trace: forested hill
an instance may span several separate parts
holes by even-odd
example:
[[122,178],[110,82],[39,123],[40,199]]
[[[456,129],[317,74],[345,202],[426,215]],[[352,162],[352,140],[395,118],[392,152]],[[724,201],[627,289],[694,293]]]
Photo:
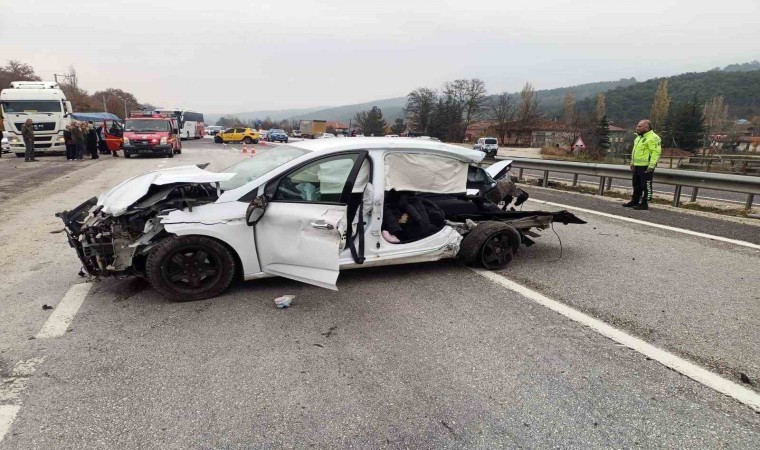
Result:
[[[536,92],[540,110],[549,112],[554,111],[562,111],[566,94],[572,91],[576,102],[592,97],[595,99],[597,94],[619,87],[627,87],[637,84],[637,79],[633,78],[625,78],[615,81],[608,81],[588,83],[579,85],[559,88],[540,90]],[[521,93],[517,92],[512,94],[518,99]]]
[[[749,119],[760,114],[760,70],[746,71],[724,71],[714,70],[708,72],[690,73],[668,77],[668,92],[672,99],[671,107],[685,102],[696,96],[699,102],[703,103],[718,95],[722,95],[729,107],[729,117],[733,119],[745,118]],[[639,120],[649,116],[657,87],[664,78],[655,78],[631,86],[617,88],[606,92],[606,112],[609,119],[619,126],[632,126]],[[589,98],[577,103],[576,110],[580,112],[594,110],[597,99]]]

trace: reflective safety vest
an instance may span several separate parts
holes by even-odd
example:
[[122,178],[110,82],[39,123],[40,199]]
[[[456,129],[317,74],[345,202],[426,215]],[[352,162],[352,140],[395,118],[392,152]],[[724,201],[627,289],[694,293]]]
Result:
[[655,168],[660,157],[661,153],[661,138],[651,130],[641,135],[636,137],[633,146],[631,157],[631,164],[635,166],[647,166],[650,168]]

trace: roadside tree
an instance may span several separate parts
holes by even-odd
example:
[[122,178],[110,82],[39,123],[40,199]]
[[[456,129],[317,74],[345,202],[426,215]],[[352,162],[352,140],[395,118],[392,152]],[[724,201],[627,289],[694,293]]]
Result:
[[517,111],[517,120],[519,128],[524,129],[531,128],[536,122],[539,116],[537,98],[534,86],[529,82],[527,82],[520,93],[520,102]]
[[594,140],[589,150],[589,155],[593,158],[600,159],[608,153],[611,146],[611,143],[609,127],[609,122],[605,114],[603,115],[597,124],[594,134]]
[[511,123],[514,121],[516,107],[514,98],[507,92],[503,92],[489,99],[486,108],[486,114],[488,119],[492,122],[498,138],[502,145],[505,144],[504,139]]
[[564,100],[564,107],[563,122],[568,126],[572,126],[575,121],[575,94],[571,91],[566,93]]
[[710,142],[710,136],[713,134],[727,131],[728,119],[728,105],[726,104],[722,95],[719,95],[714,97],[704,105],[703,112],[706,138],[705,141],[706,144]]
[[437,91],[426,88],[419,88],[408,94],[406,105],[404,109],[406,115],[409,120],[409,128],[424,134],[428,134],[431,117],[437,101]]
[[668,80],[666,79],[661,81],[655,94],[655,98],[651,108],[650,117],[649,119],[652,125],[652,129],[657,132],[661,131],[661,127],[665,126],[665,121],[668,116],[668,112],[671,101],[671,99],[668,93]]
[[102,91],[98,91],[92,94],[93,104],[99,100],[101,100],[103,109],[107,112],[112,113],[122,118],[126,118],[125,114],[127,114],[131,111],[140,109],[140,104],[133,94],[116,88],[109,88]]
[[463,117],[463,105],[455,98],[449,95],[439,98],[432,115],[429,127],[429,135],[446,142],[460,142],[465,131]]
[[0,90],[10,87],[11,82],[16,81],[40,81],[41,79],[35,72],[32,66],[29,65],[16,60],[9,60],[7,64],[0,68]]
[[392,126],[391,125],[391,130],[392,134],[395,134],[400,135],[406,131],[407,126],[405,122],[402,118],[396,118]]
[[367,136],[380,136],[384,135],[387,124],[383,117],[381,109],[374,105],[370,111],[364,111],[356,115],[355,120],[357,122],[360,132]]
[[693,99],[675,108],[668,117],[665,122],[663,137],[663,145],[666,146],[669,144],[682,150],[694,152],[701,146],[704,138],[705,129],[703,113],[703,108],[695,96]]
[[483,81],[475,78],[470,80],[462,79],[455,80],[444,84],[444,95],[448,98],[450,98],[459,103],[462,110],[463,118],[463,127],[465,131],[468,128],[474,118],[481,110],[485,106],[487,92]]

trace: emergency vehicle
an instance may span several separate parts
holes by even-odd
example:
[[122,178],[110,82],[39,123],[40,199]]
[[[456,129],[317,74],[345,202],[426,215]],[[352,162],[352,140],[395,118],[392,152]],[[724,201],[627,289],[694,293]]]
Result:
[[137,111],[131,113],[125,122],[123,136],[123,146],[124,156],[128,158],[134,155],[159,155],[171,158],[176,154],[181,154],[181,144],[177,119],[171,113],[162,113]]

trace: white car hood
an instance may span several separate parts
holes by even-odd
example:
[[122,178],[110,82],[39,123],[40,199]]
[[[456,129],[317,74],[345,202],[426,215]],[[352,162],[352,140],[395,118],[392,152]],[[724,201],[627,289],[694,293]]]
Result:
[[234,177],[235,173],[217,173],[204,170],[195,165],[187,165],[153,171],[128,179],[110,190],[102,194],[98,199],[97,205],[101,206],[104,213],[118,216],[125,213],[128,208],[148,193],[151,185],[165,185],[175,183],[209,183],[226,181]]
[[514,160],[501,160],[484,169],[492,178],[496,179],[497,175],[506,167],[512,164]]

